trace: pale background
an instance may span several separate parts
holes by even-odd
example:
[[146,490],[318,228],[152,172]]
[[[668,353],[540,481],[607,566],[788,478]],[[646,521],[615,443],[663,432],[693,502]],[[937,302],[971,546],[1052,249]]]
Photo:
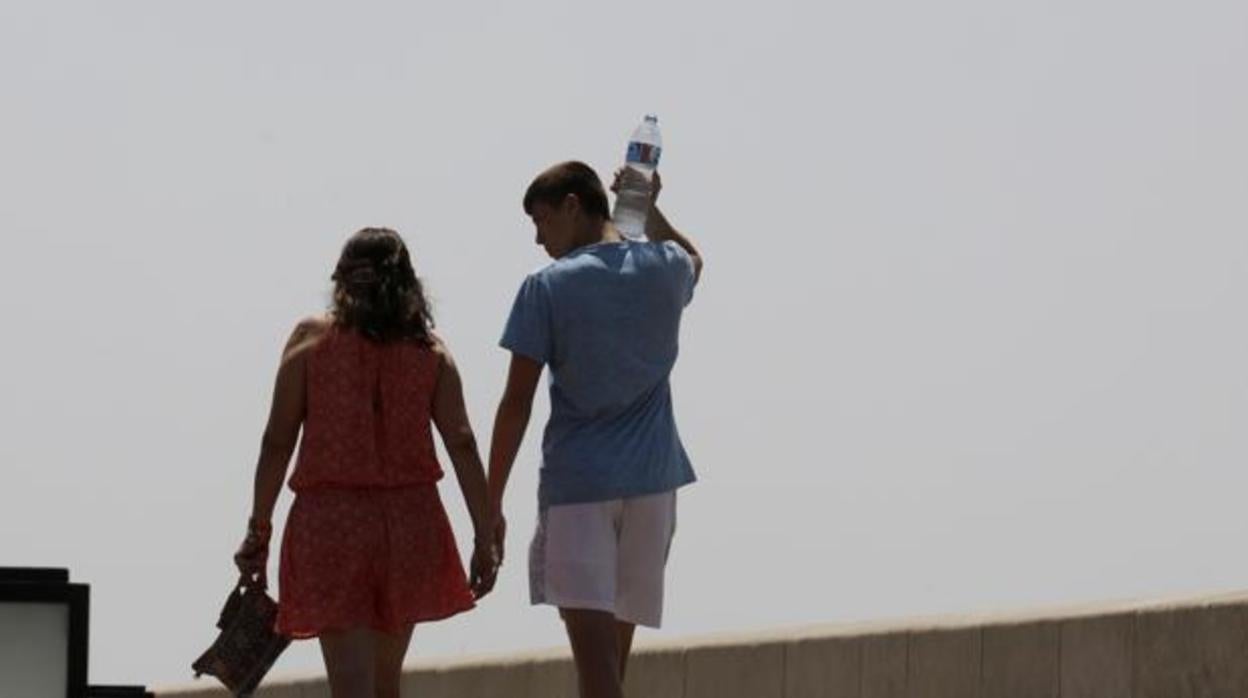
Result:
[[[92,682],[167,683],[187,680],[234,575],[229,558],[244,531],[252,470],[279,350],[298,317],[325,307],[329,271],[347,234],[364,225],[390,225],[405,233],[465,376],[472,418],[486,442],[508,357],[495,345],[518,282],[544,260],[518,202],[532,174],[560,158],[583,158],[608,175],[643,112],[657,112],[665,133],[665,210],[704,247],[708,267],[686,321],[674,386],[679,424],[702,481],[684,492],[670,575],[667,628],[641,640],[717,631],[1242,588],[1246,585],[1248,278],[1248,4],[1235,0],[889,1],[885,2],[379,3],[11,0],[0,5],[0,319],[0,565],[62,565],[92,587]],[[523,556],[535,513],[536,457],[544,397],[512,480],[510,565],[479,611],[417,630],[411,659],[560,645],[556,614],[528,607]],[[316,645],[302,642],[278,663],[279,674],[319,669]],[[463,541],[469,536],[461,497],[450,479],[442,490]]]

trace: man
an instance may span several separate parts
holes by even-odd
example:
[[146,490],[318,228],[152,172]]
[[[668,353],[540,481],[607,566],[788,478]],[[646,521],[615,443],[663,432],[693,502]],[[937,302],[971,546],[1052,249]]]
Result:
[[[540,520],[530,550],[530,589],[533,603],[557,606],[566,627],[578,672],[582,698],[620,698],[635,625],[660,627],[664,570],[675,523],[676,489],[696,479],[676,430],[668,378],[677,357],[680,320],[703,266],[698,250],[653,205],[647,220],[648,242],[625,241],[611,221],[605,191],[595,171],[581,162],[564,162],[537,175],[522,201],[537,230],[536,240],[555,261],[524,279],[500,343],[512,353],[507,385],[496,415],[489,464],[490,504],[500,556],[505,528],[501,506],[506,483],[530,416],[533,397],[544,365],[549,367],[551,414],[545,430],[539,490]],[[616,174],[615,191],[623,178],[642,176],[627,168]],[[652,203],[662,185],[656,173]]]

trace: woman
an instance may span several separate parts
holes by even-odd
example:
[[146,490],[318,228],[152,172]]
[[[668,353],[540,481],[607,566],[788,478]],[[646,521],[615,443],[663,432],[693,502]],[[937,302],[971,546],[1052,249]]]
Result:
[[[281,550],[278,631],[293,638],[319,638],[334,698],[398,697],[402,663],[414,623],[444,618],[471,608],[494,584],[498,564],[487,531],[485,479],[473,432],[467,418],[458,371],[446,346],[431,332],[431,316],[405,244],[394,230],[366,227],[347,240],[335,271],[332,309],[327,315],[300,321],[284,349],[256,471],[253,506],[246,537],[234,558],[245,578],[264,585],[272,512],[297,440],[301,451],[289,486],[296,494],[285,528]],[[470,579],[466,580],[451,529],[434,483],[443,476],[433,446],[431,424],[436,426],[449,454],[477,534]]]

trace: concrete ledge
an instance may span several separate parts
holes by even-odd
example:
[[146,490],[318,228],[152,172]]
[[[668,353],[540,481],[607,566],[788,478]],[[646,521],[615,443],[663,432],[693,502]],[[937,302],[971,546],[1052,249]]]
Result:
[[[636,698],[1248,698],[1248,592],[1219,595],[1080,606],[1016,614],[989,614],[835,626],[814,626],[744,634],[718,635],[647,645],[634,652],[626,683],[626,695]],[[546,651],[415,665],[404,674],[403,695],[424,698],[577,698],[574,668],[566,651]],[[275,678],[257,692],[258,698],[331,698],[323,676]],[[205,681],[156,691],[161,698],[228,698],[227,692]]]

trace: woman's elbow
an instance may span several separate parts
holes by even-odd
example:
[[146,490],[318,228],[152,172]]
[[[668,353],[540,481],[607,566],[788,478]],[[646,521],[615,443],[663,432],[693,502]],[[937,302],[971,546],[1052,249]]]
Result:
[[465,426],[451,431],[444,435],[444,443],[448,452],[453,454],[476,453],[478,446],[474,431],[469,427]]
[[298,433],[289,434],[270,428],[266,428],[261,440],[261,454],[267,456],[275,456],[288,455],[294,450],[297,440]]

